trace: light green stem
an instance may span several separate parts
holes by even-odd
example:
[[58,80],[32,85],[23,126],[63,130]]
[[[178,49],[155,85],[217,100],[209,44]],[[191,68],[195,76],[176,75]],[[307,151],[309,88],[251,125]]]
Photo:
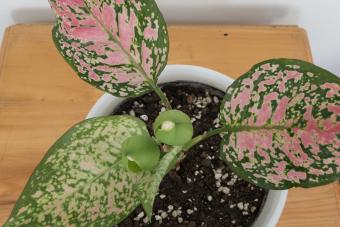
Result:
[[226,128],[219,128],[212,130],[206,133],[195,137],[186,144],[184,145],[183,150],[183,151],[187,151],[188,150],[195,145],[200,142],[210,137],[221,133],[224,132],[228,131],[228,129]]
[[173,163],[175,162],[178,155],[182,150],[182,146],[173,146],[170,151],[166,153],[162,159],[161,159],[157,169],[154,170],[154,174],[152,178],[152,180],[148,186],[148,190],[143,199],[142,200],[142,204],[145,211],[150,221],[151,219],[154,201],[161,182],[162,180],[169,171],[170,170]]
[[161,89],[161,88],[156,85],[158,84],[154,84],[153,81],[149,83],[150,85],[161,100],[161,101],[167,110],[171,110],[172,108],[170,103],[168,99]]

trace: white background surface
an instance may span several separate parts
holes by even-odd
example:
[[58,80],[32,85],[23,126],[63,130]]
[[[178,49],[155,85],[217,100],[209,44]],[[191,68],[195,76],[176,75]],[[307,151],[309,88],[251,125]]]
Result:
[[[313,53],[315,63],[325,68],[340,76],[340,0],[232,0],[157,0],[162,11],[166,19],[170,23],[216,23],[243,24],[269,24],[298,25],[306,29],[308,33]],[[49,7],[48,0],[0,0],[0,37],[2,37],[5,28],[11,24],[20,23],[49,22],[53,20],[53,15]]]

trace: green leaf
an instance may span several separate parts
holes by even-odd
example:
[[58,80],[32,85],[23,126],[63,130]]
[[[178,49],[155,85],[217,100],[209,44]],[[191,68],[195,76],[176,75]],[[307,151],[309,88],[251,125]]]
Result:
[[77,124],[68,131],[51,147],[30,178],[14,208],[10,217],[4,226],[109,226],[120,222],[140,204],[139,194],[136,188],[141,186],[141,181],[149,174],[145,173],[135,173],[127,171],[121,164],[122,143],[129,137],[148,133],[144,123],[139,119],[128,116],[110,116],[86,120]]
[[178,110],[168,110],[170,111],[161,112],[154,122],[153,127],[155,134],[156,138],[160,141],[166,144],[171,145],[182,145],[191,140],[193,133],[193,126],[189,116],[183,112]]
[[133,136],[124,141],[122,148],[123,152],[124,160],[126,168],[131,171],[138,172],[143,170],[146,171],[150,171],[154,169],[158,164],[160,157],[160,150],[158,144],[148,135],[140,135],[136,136]]
[[57,20],[52,33],[54,42],[59,51],[64,58],[77,73],[80,78],[98,88],[113,95],[121,97],[132,96],[137,96],[152,90],[151,86],[155,84],[159,75],[166,65],[168,56],[169,44],[167,28],[164,20],[154,0],[135,0],[131,1],[123,0],[118,1],[110,0],[50,0],[50,3],[56,14]]
[[152,174],[144,178],[144,183],[139,185],[143,187],[142,189],[140,186],[141,198],[141,202],[146,213],[150,222],[151,219],[154,201],[158,191],[161,182],[166,175],[171,169],[172,166],[173,168],[173,163],[177,161],[180,156],[182,150],[182,146],[177,146],[175,147],[174,147],[162,157],[157,168],[153,170]]
[[272,59],[255,65],[252,69],[237,80],[228,88],[221,109],[220,119],[223,125],[231,130],[224,137],[221,146],[221,157],[228,162],[229,166],[244,179],[264,188],[275,189],[286,189],[292,187],[312,187],[329,183],[340,177],[340,115],[340,79],[331,73],[310,63],[299,60],[281,59]]

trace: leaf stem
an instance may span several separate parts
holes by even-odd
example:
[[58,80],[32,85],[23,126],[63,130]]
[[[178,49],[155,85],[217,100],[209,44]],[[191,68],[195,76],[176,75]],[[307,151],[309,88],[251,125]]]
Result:
[[204,134],[200,135],[199,135],[195,137],[183,146],[183,151],[187,151],[188,150],[195,145],[200,142],[212,136],[219,134],[223,132],[227,132],[228,130],[228,128],[216,128],[218,129],[214,129]]
[[163,157],[160,161],[158,167],[153,171],[153,175],[148,185],[147,190],[142,193],[141,202],[149,220],[150,221],[151,219],[154,202],[155,198],[161,182],[164,177],[169,171],[170,170],[173,163],[177,159],[178,153],[179,155],[182,150],[182,146],[173,146],[170,151],[163,156]]
[[161,100],[161,101],[166,108],[167,110],[171,110],[172,108],[170,103],[167,97],[163,91],[162,91],[160,87],[157,86],[157,84],[153,84],[151,85],[155,92],[159,97]]

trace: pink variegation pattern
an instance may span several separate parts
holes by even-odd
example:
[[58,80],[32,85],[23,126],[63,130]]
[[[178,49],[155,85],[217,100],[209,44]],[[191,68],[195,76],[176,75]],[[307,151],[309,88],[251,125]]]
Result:
[[231,128],[231,132],[226,134],[221,148],[222,156],[234,170],[246,179],[260,186],[275,189],[283,189],[295,186],[310,187],[327,183],[339,177],[340,173],[340,91],[339,78],[332,74],[312,64],[297,60],[277,59],[263,62],[255,66],[247,73],[234,82],[226,91],[226,96],[221,111],[221,120],[226,126]]
[[167,61],[168,49],[168,38],[166,25],[154,1],[155,0],[83,0],[50,0],[50,4],[56,13],[57,19],[56,25],[53,31],[53,39],[58,49],[66,60],[78,74],[82,79],[102,90],[119,97],[130,96],[136,96],[151,90],[151,84],[156,83],[158,76],[165,66]]

